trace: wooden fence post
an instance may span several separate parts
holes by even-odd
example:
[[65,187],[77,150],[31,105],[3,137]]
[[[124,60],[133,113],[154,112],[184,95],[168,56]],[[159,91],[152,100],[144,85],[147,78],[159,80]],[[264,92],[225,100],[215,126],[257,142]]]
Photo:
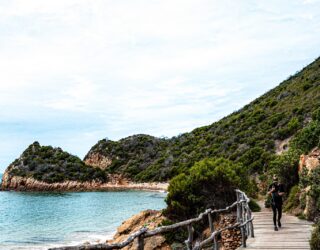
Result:
[[[249,213],[249,209],[246,203],[245,205],[245,220],[248,221],[249,219],[249,215],[248,211]],[[246,234],[247,238],[249,237],[250,233],[250,225],[248,222],[246,225]]]
[[240,212],[240,202],[239,204],[240,200],[240,195],[238,191],[236,191],[237,199],[237,203],[238,201],[237,206],[237,222],[240,223],[240,215],[241,217]]
[[[251,221],[250,224],[250,234],[253,239],[254,237],[254,232],[253,221]],[[251,219],[252,218],[252,214],[250,208],[248,212],[249,214],[249,218]]]
[[141,235],[139,235],[137,240],[139,241],[137,242],[138,244],[137,250],[144,250],[144,238],[143,234]]
[[[214,233],[214,226],[212,216],[210,212],[208,214],[208,218],[210,230],[211,234]],[[219,246],[218,244],[217,237],[214,237],[213,248],[213,250],[219,250]]]
[[213,245],[214,243],[213,248],[215,250],[219,250],[219,244],[217,238],[217,234],[214,238],[214,242]]
[[208,218],[210,230],[211,233],[215,232],[214,231],[214,226],[212,216],[210,212],[208,214]]
[[[242,204],[242,208],[243,214],[242,219],[243,217],[243,221],[244,223],[247,219],[247,202],[243,203]],[[249,230],[248,228],[249,224],[247,222],[244,226],[245,237],[245,241],[247,239],[249,234]],[[243,194],[243,199],[247,198],[246,197],[245,198]]]
[[187,248],[188,250],[192,250],[193,235],[194,231],[194,230],[191,224],[190,224],[187,226],[188,230],[188,238],[185,242],[187,246]]
[[[240,192],[238,197],[239,197],[238,201],[242,203],[237,204],[239,205],[239,223],[242,224],[243,222],[243,203],[241,201],[243,198],[242,192],[241,194]],[[242,225],[240,228],[242,241],[242,245],[245,249],[246,246],[246,243],[244,227]]]

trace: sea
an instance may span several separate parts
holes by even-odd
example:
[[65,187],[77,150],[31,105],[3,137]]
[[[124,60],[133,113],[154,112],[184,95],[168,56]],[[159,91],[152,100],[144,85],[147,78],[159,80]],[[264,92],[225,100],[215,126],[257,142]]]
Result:
[[[165,206],[165,200],[166,194],[159,192],[138,191],[98,192],[28,192],[0,191],[0,250],[24,250],[28,249],[37,250],[60,246],[75,245],[87,242],[94,243],[101,243],[112,238],[117,228],[125,220],[143,210],[150,209],[163,209]],[[0,173],[0,180],[2,176]]]

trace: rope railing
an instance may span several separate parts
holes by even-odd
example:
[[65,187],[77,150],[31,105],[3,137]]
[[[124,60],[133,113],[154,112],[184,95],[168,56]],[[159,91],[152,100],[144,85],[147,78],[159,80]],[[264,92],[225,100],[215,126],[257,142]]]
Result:
[[[51,250],[103,250],[120,249],[132,243],[137,238],[137,250],[144,250],[144,239],[155,235],[173,231],[176,229],[186,227],[188,231],[188,238],[185,243],[188,250],[199,250],[208,245],[213,244],[212,250],[219,250],[218,237],[224,231],[239,228],[241,233],[241,243],[242,247],[246,248],[246,241],[249,236],[254,237],[253,216],[248,204],[250,200],[245,193],[238,189],[235,190],[237,197],[237,201],[225,208],[221,209],[208,209],[202,213],[200,213],[198,217],[190,219],[167,226],[161,226],[151,230],[145,227],[143,227],[139,230],[131,234],[126,240],[119,243],[111,244],[104,243],[102,244],[88,245],[72,246],[53,248],[48,249]],[[237,209],[237,222],[233,225],[222,228],[215,231],[212,215],[215,214],[232,211],[231,210],[236,207]],[[197,241],[195,243],[193,237],[194,233],[194,229],[192,225],[205,219],[207,217],[211,234],[208,238],[202,241]]]

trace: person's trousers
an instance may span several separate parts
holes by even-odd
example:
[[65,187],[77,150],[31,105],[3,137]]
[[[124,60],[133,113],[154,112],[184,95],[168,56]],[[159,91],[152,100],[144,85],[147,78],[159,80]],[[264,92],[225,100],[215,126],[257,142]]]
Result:
[[[282,216],[282,204],[276,203],[274,204],[272,204],[273,216],[273,221],[275,226],[278,225],[276,224],[277,220],[280,221]],[[278,214],[278,219],[277,217]]]

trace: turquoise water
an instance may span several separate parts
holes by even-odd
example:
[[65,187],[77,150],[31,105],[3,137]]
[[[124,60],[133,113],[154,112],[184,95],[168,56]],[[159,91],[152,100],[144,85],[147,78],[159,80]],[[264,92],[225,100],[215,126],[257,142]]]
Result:
[[137,191],[125,191],[121,192],[80,192],[58,193],[20,192],[0,192],[0,250],[23,249],[46,249],[53,246],[70,245],[88,242],[101,242],[111,237],[122,221],[139,212],[146,209],[161,209],[165,207],[165,193]]

